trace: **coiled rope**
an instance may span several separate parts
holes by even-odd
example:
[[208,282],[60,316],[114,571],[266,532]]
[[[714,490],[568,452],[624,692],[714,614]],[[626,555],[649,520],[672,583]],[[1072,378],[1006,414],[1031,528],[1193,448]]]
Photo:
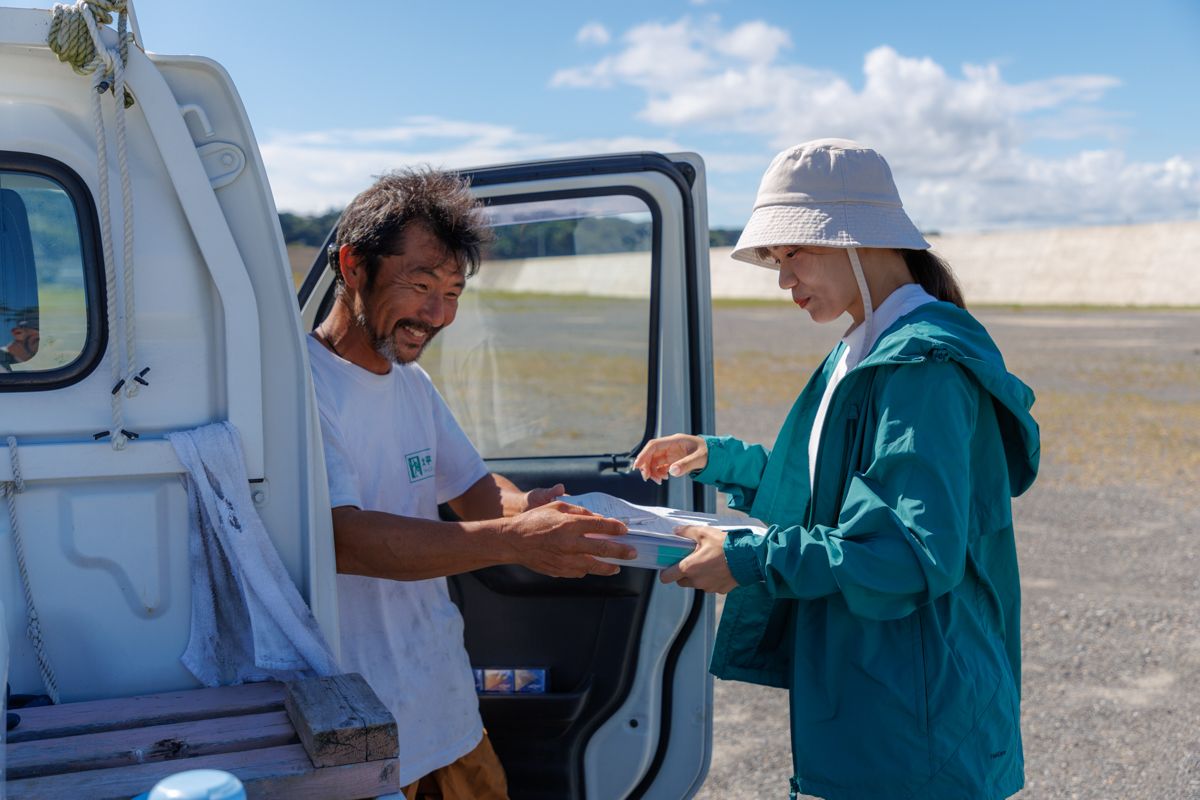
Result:
[[[136,359],[134,267],[134,231],[132,192],[127,159],[125,109],[134,103],[125,85],[125,68],[132,34],[127,31],[127,0],[78,0],[74,6],[55,5],[48,41],[50,48],[79,74],[92,74],[92,113],[95,135],[99,181],[100,226],[106,279],[107,313],[110,330],[118,330],[119,317],[123,315],[124,342],[115,342],[115,352],[111,362],[111,429],[95,434],[96,439],[111,437],[113,449],[120,450],[139,435],[125,428],[123,398],[136,396],[140,385],[149,385],[145,378],[150,368],[138,369]],[[124,97],[124,103],[115,103],[116,152],[120,177],[123,215],[123,270],[121,283],[118,288],[115,265],[110,202],[107,138],[100,96],[111,89],[114,96]],[[113,51],[101,39],[99,26],[111,23],[115,12],[117,16],[118,47]],[[118,289],[123,299],[121,313],[117,304]],[[121,348],[125,352],[122,367]]]
[[[128,52],[125,34],[127,0],[80,0],[73,6],[58,4],[53,7],[51,25],[48,37],[48,45],[60,60],[70,65],[78,75],[90,75],[98,65],[106,66],[106,72],[111,73],[108,62],[97,52],[106,50],[102,44],[98,45],[93,33],[97,24],[105,26],[111,25],[115,13],[118,19],[121,61],[127,61]],[[134,104],[134,98],[125,91],[124,102],[126,109]],[[89,13],[87,17],[83,12],[85,6]]]
[[39,669],[47,694],[56,705],[59,701],[59,694],[53,670],[46,652],[41,633],[40,620],[31,590],[22,538],[17,516],[16,495],[24,491],[24,483],[20,468],[16,438],[8,435],[7,442],[13,480],[2,484],[3,493],[6,497],[11,531],[26,604],[27,618],[26,634],[33,647]]

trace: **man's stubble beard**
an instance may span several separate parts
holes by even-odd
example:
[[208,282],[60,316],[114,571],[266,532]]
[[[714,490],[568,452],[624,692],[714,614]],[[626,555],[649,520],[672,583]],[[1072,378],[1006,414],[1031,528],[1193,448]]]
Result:
[[[354,317],[355,323],[370,340],[372,348],[382,357],[392,363],[403,365],[418,361],[427,346],[441,329],[431,327],[417,320],[401,320],[394,326],[390,335],[381,335],[377,334],[364,310],[360,310]],[[395,329],[405,325],[421,327],[428,331],[428,335],[421,347],[411,358],[406,358],[397,352],[394,341]]]

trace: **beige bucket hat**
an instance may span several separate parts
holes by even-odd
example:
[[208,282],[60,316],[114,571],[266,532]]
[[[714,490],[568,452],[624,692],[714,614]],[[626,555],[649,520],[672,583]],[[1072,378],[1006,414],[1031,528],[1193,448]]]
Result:
[[772,269],[777,265],[756,255],[755,248],[797,244],[845,248],[927,249],[931,248],[904,210],[888,163],[874,150],[851,140],[830,138],[809,141],[784,150],[774,158],[763,177],[750,220],[745,227],[731,256],[736,259]]

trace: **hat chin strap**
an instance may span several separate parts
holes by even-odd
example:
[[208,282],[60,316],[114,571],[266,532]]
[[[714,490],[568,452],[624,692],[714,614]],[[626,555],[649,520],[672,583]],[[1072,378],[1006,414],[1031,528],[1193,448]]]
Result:
[[[864,334],[863,339],[864,347],[869,346],[873,322],[873,306],[869,290],[858,253],[856,248],[850,247],[848,252],[854,274],[860,290],[864,308]],[[866,354],[860,354],[859,360]]]

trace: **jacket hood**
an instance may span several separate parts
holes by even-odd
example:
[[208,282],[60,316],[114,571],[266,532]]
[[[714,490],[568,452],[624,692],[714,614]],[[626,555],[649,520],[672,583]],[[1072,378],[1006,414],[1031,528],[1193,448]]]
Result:
[[908,363],[926,360],[953,360],[967,370],[992,397],[1000,424],[1013,495],[1018,496],[1029,488],[1037,474],[1040,460],[1040,430],[1030,411],[1035,399],[1032,389],[1007,370],[1001,353],[984,327],[965,310],[946,302],[935,302],[924,305],[902,317],[884,332],[869,355],[859,366]]

